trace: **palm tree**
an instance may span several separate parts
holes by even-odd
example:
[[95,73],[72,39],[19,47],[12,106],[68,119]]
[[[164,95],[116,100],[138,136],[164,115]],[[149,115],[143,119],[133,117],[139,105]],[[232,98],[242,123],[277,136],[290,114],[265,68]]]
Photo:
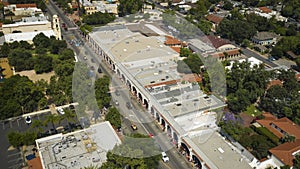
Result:
[[64,118],[62,119],[66,119],[68,123],[69,128],[71,129],[71,122],[74,122],[72,123],[76,122],[75,117],[76,117],[75,112],[71,112],[73,111],[67,109],[66,111],[65,109],[65,113],[62,117]]
[[59,116],[56,114],[51,114],[47,116],[44,124],[47,125],[49,123],[51,123],[53,129],[56,131],[55,125],[59,124],[62,119],[61,117],[63,116]]
[[44,122],[43,122],[40,120],[34,120],[31,125],[30,128],[37,130],[39,133],[43,132],[43,130],[42,126],[45,126]]

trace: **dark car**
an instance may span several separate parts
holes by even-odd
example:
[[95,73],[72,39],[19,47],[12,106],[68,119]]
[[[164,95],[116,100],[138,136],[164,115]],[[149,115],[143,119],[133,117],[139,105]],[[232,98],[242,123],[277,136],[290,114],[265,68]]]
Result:
[[126,102],[126,106],[128,109],[132,109],[132,106],[130,102]]

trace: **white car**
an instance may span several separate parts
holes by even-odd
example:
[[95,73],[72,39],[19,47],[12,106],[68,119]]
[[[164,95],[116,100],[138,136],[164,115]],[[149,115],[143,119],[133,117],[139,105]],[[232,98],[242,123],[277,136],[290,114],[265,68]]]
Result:
[[64,110],[61,108],[57,108],[57,110],[61,115],[65,114]]
[[169,158],[165,152],[162,152],[162,159],[164,162],[168,162],[169,160]]
[[32,122],[31,117],[30,116],[26,116],[25,120],[26,124],[31,124]]

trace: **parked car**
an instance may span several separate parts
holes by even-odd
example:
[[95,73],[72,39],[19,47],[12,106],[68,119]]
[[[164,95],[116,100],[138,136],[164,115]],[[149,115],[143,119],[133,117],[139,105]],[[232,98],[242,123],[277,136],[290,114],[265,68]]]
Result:
[[30,116],[26,116],[25,119],[26,124],[28,124],[28,125],[32,123],[31,117]]
[[57,112],[61,114],[61,115],[65,114],[64,110],[61,108],[57,108]]
[[137,126],[134,124],[132,124],[131,127],[133,130],[137,130]]
[[162,152],[162,159],[164,162],[168,162],[169,160],[169,158],[165,152]]
[[130,102],[126,102],[126,106],[128,109],[132,109],[132,106]]
[[120,94],[119,90],[116,90],[115,93],[117,96],[120,96]]

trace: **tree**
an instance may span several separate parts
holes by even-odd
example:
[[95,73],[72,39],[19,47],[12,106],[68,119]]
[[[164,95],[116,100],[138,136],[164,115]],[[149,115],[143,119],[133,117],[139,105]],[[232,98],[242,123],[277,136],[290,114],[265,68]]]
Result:
[[293,169],[300,169],[300,155],[296,155],[293,161]]
[[46,73],[51,72],[53,70],[53,66],[52,62],[53,60],[51,56],[46,55],[42,56],[43,55],[38,55],[35,59],[35,63],[34,68],[37,74]]
[[112,126],[116,129],[120,129],[121,127],[121,116],[118,110],[114,107],[111,108],[110,109],[109,107],[108,112],[105,117],[105,120],[110,122]]
[[24,49],[18,48],[11,51],[8,56],[9,61],[12,66],[15,66],[15,70],[18,71],[28,70],[32,70],[34,66],[33,57],[32,59],[32,54],[28,51]]
[[68,48],[67,47],[66,41],[62,40],[57,40],[54,38],[50,38],[51,42],[50,51],[52,54],[57,54],[61,51],[60,50],[66,49],[64,48]]
[[13,132],[9,132],[7,136],[8,138],[9,143],[14,147],[17,148],[21,146],[22,144],[23,146],[23,141],[22,143],[23,137],[22,139],[23,135],[22,134],[18,132],[12,131]]
[[109,94],[109,86],[110,82],[109,77],[105,75],[101,78],[97,79],[95,82],[95,95],[99,109],[102,109],[104,107],[108,107],[110,103],[111,99],[111,96]]
[[62,120],[61,116],[59,116],[56,114],[50,114],[46,116],[46,119],[44,123],[45,123],[46,126],[49,122],[51,125],[53,130],[54,129],[56,132],[56,128],[55,126],[60,123],[61,119]]
[[34,37],[33,40],[34,46],[37,48],[47,48],[49,47],[51,43],[49,38],[42,33],[40,33]]
[[83,18],[83,22],[89,25],[106,25],[106,24],[111,22],[115,20],[115,15],[113,14],[107,13],[98,12],[94,13],[90,15],[88,15]]
[[144,6],[144,1],[142,0],[120,0],[119,3],[118,7],[119,15],[120,17],[125,16],[130,14],[134,14],[142,10],[143,4]]

